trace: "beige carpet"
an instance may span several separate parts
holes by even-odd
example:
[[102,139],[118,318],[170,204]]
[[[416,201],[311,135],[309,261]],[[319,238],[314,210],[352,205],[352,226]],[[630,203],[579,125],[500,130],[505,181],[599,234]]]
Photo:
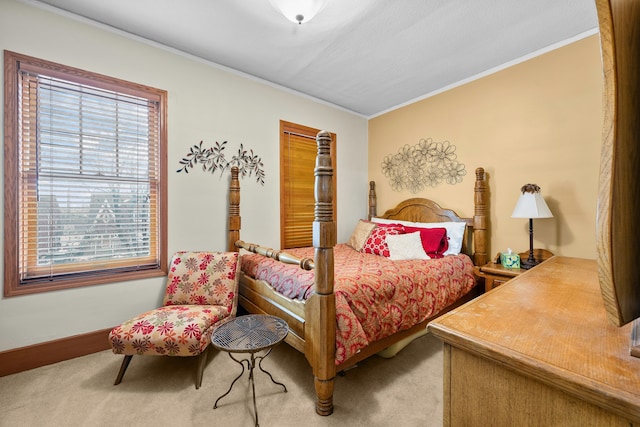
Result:
[[[195,358],[134,357],[121,385],[112,386],[122,358],[106,351],[0,378],[0,426],[84,426],[252,426],[254,422],[250,387],[247,374],[237,381],[231,393],[221,400],[217,409],[211,409],[217,397],[226,391],[242,368],[225,354],[212,349],[204,375],[202,387],[197,391],[194,386]],[[311,370],[302,355],[285,344],[276,347],[261,365],[288,388],[287,394],[259,370],[255,371],[259,422],[262,427],[275,426],[427,426],[442,426],[442,342],[429,334],[415,340],[393,358],[385,359],[374,356],[335,380],[334,414],[323,418],[315,414],[315,399]]]

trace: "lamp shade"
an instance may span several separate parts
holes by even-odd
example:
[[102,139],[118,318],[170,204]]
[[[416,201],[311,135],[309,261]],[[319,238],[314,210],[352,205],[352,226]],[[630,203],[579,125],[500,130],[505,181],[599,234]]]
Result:
[[289,20],[299,24],[308,22],[326,5],[326,0],[270,0],[270,2],[275,9],[279,11]]
[[524,190],[526,186],[523,189],[512,214],[512,218],[551,218],[553,215],[539,191],[539,187],[535,186],[537,191]]

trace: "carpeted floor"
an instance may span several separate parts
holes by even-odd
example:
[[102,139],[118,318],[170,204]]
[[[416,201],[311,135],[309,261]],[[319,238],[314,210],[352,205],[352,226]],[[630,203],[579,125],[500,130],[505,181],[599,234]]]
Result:
[[[0,427],[43,426],[88,427],[99,426],[253,426],[254,418],[250,384],[246,373],[234,386],[232,392],[220,401],[217,409],[212,409],[216,398],[226,391],[241,369],[228,355],[211,349],[201,388],[197,391],[194,386],[195,358],[134,357],[121,384],[112,386],[123,357],[106,351],[0,378]],[[285,344],[278,345],[261,365],[272,374],[275,380],[285,384],[289,392],[284,393],[281,387],[272,383],[266,374],[255,370],[258,413],[260,426],[378,426],[442,426],[442,342],[429,334],[415,340],[390,360],[374,356],[335,380],[334,414],[323,418],[315,414],[315,397],[311,369],[302,355]]]

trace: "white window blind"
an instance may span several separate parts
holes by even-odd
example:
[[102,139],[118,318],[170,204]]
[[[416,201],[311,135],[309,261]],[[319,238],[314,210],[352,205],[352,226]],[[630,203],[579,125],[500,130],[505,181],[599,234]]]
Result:
[[115,270],[157,268],[160,262],[158,223],[159,219],[160,169],[159,153],[160,125],[159,102],[152,99],[78,83],[23,69],[20,73],[21,84],[20,121],[22,139],[19,163],[19,266],[21,283],[50,279],[55,276],[89,273],[94,274],[111,273]]

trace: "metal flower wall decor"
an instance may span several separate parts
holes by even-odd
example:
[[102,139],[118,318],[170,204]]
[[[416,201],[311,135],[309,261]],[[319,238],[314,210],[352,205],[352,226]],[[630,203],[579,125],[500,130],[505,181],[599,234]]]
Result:
[[258,183],[264,185],[265,174],[261,158],[255,154],[251,148],[249,151],[244,150],[242,143],[237,153],[229,161],[225,157],[224,151],[226,147],[227,141],[220,143],[216,141],[214,146],[207,148],[203,148],[203,140],[200,143],[192,146],[189,153],[178,163],[183,166],[177,170],[178,173],[183,172],[188,173],[189,169],[193,169],[197,163],[202,164],[202,171],[213,173],[220,169],[221,175],[233,166],[237,166],[240,178],[255,176]]
[[389,180],[391,186],[394,191],[401,191],[406,189],[413,193],[417,193],[427,187],[435,187],[444,181],[452,185],[460,183],[466,174],[465,165],[457,161],[456,147],[448,141],[436,142],[430,138],[420,140],[415,146],[405,145],[399,149],[397,153],[387,155],[382,162],[382,172]]

